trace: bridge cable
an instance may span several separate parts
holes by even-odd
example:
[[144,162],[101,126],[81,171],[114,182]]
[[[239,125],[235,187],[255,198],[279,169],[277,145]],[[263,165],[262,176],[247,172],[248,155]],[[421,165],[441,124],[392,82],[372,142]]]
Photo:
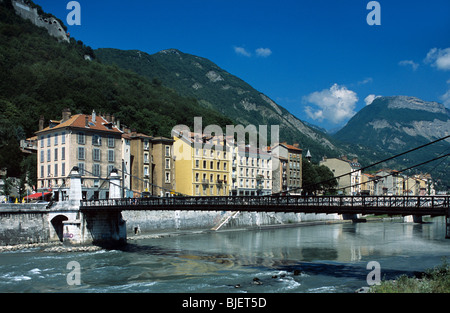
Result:
[[[366,169],[380,164],[401,156],[407,154],[438,142],[444,140],[448,138],[450,138],[450,135],[443,137],[433,141],[414,148],[396,155],[390,157],[372,164],[344,174],[316,183],[307,186],[307,187],[311,187],[332,181],[339,178],[350,175],[357,172],[362,171]],[[287,192],[295,191],[300,189],[304,189],[305,188],[303,185],[302,187],[298,187],[288,191],[274,193],[270,194],[274,196]]]
[[[411,169],[417,167],[421,166],[434,161],[450,156],[450,153],[443,155],[427,161],[412,166],[398,171],[395,173],[400,173]],[[361,183],[350,185],[345,187],[341,187],[334,190],[337,190],[346,189],[352,187],[365,184],[368,182],[363,182],[365,183]],[[394,175],[395,174],[391,173],[390,174],[383,176],[381,176],[373,180],[377,181],[384,178]]]

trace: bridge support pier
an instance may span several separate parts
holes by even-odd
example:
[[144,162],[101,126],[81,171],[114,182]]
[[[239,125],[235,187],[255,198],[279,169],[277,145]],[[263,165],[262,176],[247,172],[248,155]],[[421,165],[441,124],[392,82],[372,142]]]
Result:
[[406,223],[423,223],[422,216],[418,215],[408,215],[403,217],[403,221]]
[[125,244],[127,240],[126,221],[123,219],[121,211],[99,211],[95,212],[83,213],[84,226],[84,230],[86,234],[83,239],[84,243],[91,243],[95,245],[106,246],[119,246]]

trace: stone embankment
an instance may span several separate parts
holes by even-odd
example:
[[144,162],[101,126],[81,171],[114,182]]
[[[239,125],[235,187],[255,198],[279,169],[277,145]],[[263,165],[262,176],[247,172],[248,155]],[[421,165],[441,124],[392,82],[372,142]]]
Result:
[[34,243],[30,244],[20,244],[16,245],[0,246],[0,253],[7,252],[22,250],[31,249],[39,249],[43,252],[86,252],[102,250],[104,248],[97,246],[66,246],[61,243]]

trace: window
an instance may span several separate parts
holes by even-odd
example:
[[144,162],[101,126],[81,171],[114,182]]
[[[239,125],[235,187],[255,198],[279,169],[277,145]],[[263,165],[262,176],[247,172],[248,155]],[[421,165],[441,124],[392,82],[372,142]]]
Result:
[[165,169],[170,169],[170,160],[171,159],[167,158],[165,160]]
[[203,169],[206,169],[207,168],[207,164],[205,160],[203,162]]
[[109,175],[114,168],[114,165],[108,165],[107,170],[107,174]]
[[61,137],[61,144],[65,144],[65,132],[62,132]]
[[48,148],[51,144],[51,135],[47,135],[47,146]]
[[165,156],[170,156],[170,146],[165,146]]
[[58,150],[56,147],[54,150],[54,161],[57,161],[58,159]]
[[62,163],[61,166],[61,176],[65,176],[65,163]]
[[44,167],[45,166],[41,165],[40,172],[40,177],[43,178],[44,178]]
[[170,183],[170,172],[165,172],[165,183]]
[[196,196],[200,195],[199,189],[199,185],[195,185],[195,195],[198,195]]
[[199,160],[195,160],[195,167],[198,168],[199,168]]
[[146,165],[144,168],[144,176],[148,176],[149,174],[149,169]]
[[47,176],[50,177],[51,175],[51,165],[48,165],[47,168]]
[[61,160],[65,160],[65,147],[62,147],[61,150]]
[[44,136],[43,136],[39,139],[41,139],[40,142],[41,142],[40,146],[43,147],[44,147]]
[[101,161],[101,150],[97,148],[94,148],[93,151],[93,161]]
[[108,162],[114,162],[115,160],[114,150],[108,150]]
[[102,142],[102,139],[100,135],[94,134],[92,137],[92,145],[97,146],[101,146]]
[[51,160],[51,150],[49,149],[47,149],[47,162],[50,162]]
[[199,182],[199,173],[196,173],[195,176],[195,181],[198,182]]
[[42,164],[45,160],[44,157],[44,150],[41,150],[40,153],[40,160]]
[[58,164],[55,164],[54,167],[54,177],[57,177],[58,175]]
[[115,142],[114,137],[110,136],[108,136],[108,147],[115,147]]
[[223,168],[226,172],[227,169],[227,163],[224,163]]
[[77,134],[77,143],[80,144],[85,144],[85,134],[81,132]]
[[84,163],[78,163],[79,174],[83,176],[85,175],[85,171],[84,170],[85,168]]
[[58,145],[58,133],[55,133],[54,138],[54,145]]
[[214,162],[212,161],[210,161],[210,169],[214,169]]
[[98,177],[101,176],[101,169],[100,164],[93,164],[93,171],[92,171],[94,176]]
[[85,148],[83,147],[78,147],[78,160],[84,160],[85,158]]

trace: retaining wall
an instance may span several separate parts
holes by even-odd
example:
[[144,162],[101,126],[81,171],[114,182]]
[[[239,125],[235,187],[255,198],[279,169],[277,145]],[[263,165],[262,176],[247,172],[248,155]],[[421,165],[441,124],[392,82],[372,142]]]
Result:
[[48,217],[49,212],[45,204],[0,204],[0,246],[11,245],[48,242],[50,237]]
[[[212,211],[122,211],[123,219],[126,221],[127,233],[129,237],[136,233],[142,233],[160,231],[168,231],[198,229],[210,229],[218,224],[228,212],[224,211],[220,212]],[[231,219],[220,229],[245,228],[249,228],[258,227],[266,225],[277,225],[290,224],[315,221],[342,220],[341,215],[335,214],[316,214],[294,213],[241,212]]]

